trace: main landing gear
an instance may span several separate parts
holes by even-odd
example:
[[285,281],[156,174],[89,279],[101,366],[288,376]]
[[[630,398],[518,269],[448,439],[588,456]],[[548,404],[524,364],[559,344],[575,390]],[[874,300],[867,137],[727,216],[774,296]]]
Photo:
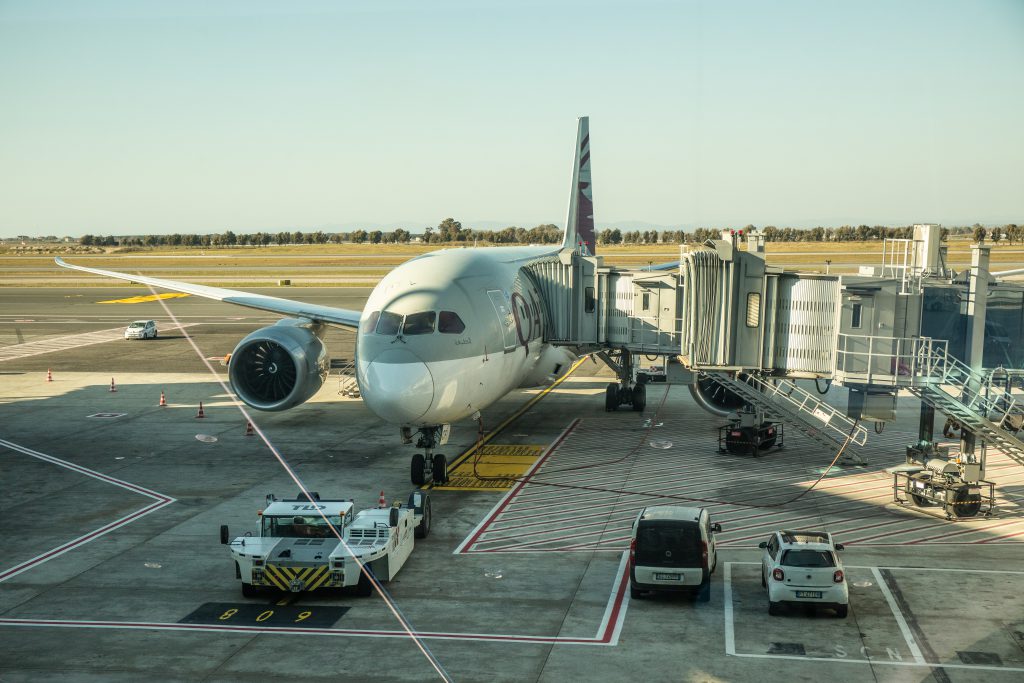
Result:
[[632,353],[624,348],[618,355],[617,362],[604,353],[597,354],[607,365],[615,371],[618,377],[618,382],[608,384],[606,388],[605,409],[609,412],[616,411],[620,405],[630,405],[634,411],[642,412],[646,405],[646,382],[635,380],[636,376]]
[[414,485],[419,487],[431,481],[435,484],[445,484],[448,480],[447,459],[442,453],[433,453],[433,448],[437,445],[443,426],[431,426],[418,429],[419,436],[415,447],[424,449],[424,453],[416,453],[411,459],[411,480]]

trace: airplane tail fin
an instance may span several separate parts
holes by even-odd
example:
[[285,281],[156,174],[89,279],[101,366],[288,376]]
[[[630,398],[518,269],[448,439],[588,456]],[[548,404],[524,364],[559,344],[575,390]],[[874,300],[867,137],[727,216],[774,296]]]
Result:
[[566,230],[562,248],[576,251],[587,256],[596,255],[596,241],[592,195],[589,137],[589,117],[578,118],[578,132],[574,154],[571,191],[566,226]]

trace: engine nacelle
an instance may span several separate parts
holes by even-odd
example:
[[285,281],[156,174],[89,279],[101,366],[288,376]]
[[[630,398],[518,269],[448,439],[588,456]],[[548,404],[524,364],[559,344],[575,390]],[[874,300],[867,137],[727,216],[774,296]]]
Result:
[[744,399],[733,392],[722,386],[709,377],[702,375],[690,386],[690,391],[697,404],[705,410],[720,417],[727,417],[745,405]]
[[235,348],[229,362],[229,377],[234,392],[248,405],[259,410],[274,411],[289,409],[306,401],[320,389],[326,379],[329,366],[326,350],[319,337],[320,326],[307,320],[285,318],[273,326],[260,329],[248,335]]
[[566,373],[578,357],[565,347],[558,347],[547,345],[543,349],[537,362],[520,383],[520,387],[533,387],[550,385],[560,377]]

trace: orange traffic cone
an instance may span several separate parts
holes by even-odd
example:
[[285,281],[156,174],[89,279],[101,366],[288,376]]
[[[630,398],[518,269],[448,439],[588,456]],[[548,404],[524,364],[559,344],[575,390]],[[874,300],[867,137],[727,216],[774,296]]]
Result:
[[117,391],[114,379],[112,377],[109,391],[112,393],[117,393],[115,392]]
[[385,496],[383,490],[381,490],[378,502],[378,507],[382,509],[387,507]]
[[162,391],[161,390],[160,398],[158,406],[161,407],[166,407],[167,405],[164,392]]
[[48,367],[47,373],[47,377],[46,381],[49,382],[53,382],[52,371]]
[[247,425],[246,429],[245,436],[250,436],[255,435],[255,431],[251,421],[247,421]]
[[202,402],[200,402],[197,414],[195,417],[198,419],[199,418],[205,418],[205,415]]

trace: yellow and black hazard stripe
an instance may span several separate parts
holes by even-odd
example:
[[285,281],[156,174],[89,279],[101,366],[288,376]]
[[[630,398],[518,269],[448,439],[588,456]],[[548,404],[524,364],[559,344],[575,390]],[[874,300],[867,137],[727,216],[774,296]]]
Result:
[[272,585],[283,591],[292,591],[292,584],[297,581],[301,591],[312,591],[322,586],[330,576],[329,567],[325,565],[314,567],[292,567],[268,564],[264,568],[264,578]]

